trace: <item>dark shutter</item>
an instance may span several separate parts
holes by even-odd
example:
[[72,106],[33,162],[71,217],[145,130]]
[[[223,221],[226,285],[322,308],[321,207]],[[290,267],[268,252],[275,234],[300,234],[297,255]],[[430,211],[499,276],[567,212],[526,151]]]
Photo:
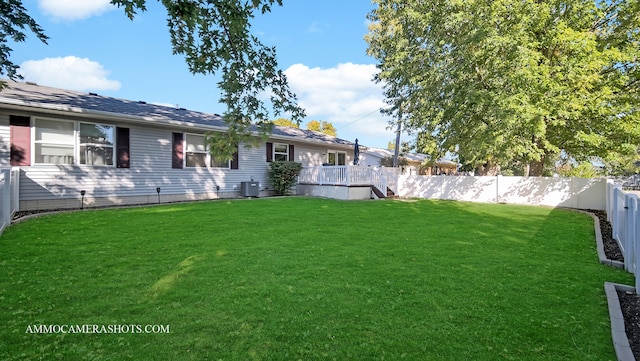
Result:
[[238,146],[236,146],[236,150],[233,154],[233,158],[231,161],[231,169],[239,169],[239,157]]
[[294,145],[290,144],[289,147],[289,161],[295,161],[294,152]]
[[116,130],[116,164],[117,168],[130,168],[130,128],[125,128],[117,127]]
[[31,137],[30,134],[30,118],[25,116],[18,116],[10,115],[10,165],[15,166],[29,166],[31,157],[30,152]]
[[173,133],[172,150],[172,168],[177,169],[183,169],[183,133]]
[[269,142],[267,142],[266,145],[266,158],[267,162],[272,162],[273,160],[273,143]]

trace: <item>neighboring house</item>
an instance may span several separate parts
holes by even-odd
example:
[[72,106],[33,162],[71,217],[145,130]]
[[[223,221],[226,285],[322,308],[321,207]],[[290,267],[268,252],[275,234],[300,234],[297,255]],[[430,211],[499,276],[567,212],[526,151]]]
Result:
[[[457,174],[457,170],[460,164],[446,159],[440,159],[434,163],[428,162],[428,155],[417,153],[407,153],[400,156],[407,161],[407,165],[401,166],[401,174],[408,175],[452,175]],[[361,151],[360,156],[361,160],[359,164],[375,167],[380,166],[380,161],[385,158],[393,158],[394,152],[390,150],[378,148],[370,148],[370,147]]]
[[0,92],[0,167],[20,167],[20,210],[30,210],[79,207],[82,198],[85,206],[98,206],[237,197],[241,195],[242,182],[259,182],[260,196],[271,194],[268,176],[269,161],[288,160],[299,162],[305,167],[321,166],[328,163],[338,165],[349,164],[353,161],[354,143],[317,132],[277,126],[270,137],[258,146],[250,147],[240,143],[232,161],[218,161],[209,154],[205,144],[205,132],[224,132],[227,127],[219,115],[102,96],[94,93],[84,93],[41,86],[35,84],[9,81],[8,88]]
[[[382,159],[392,159],[394,155],[394,151],[380,148],[367,147],[360,152],[361,161],[358,164],[374,167],[379,167]],[[409,163],[401,167],[401,173],[409,175],[418,175],[422,164],[427,158],[427,156],[423,154],[410,153],[406,154],[401,154],[400,157],[405,159]]]

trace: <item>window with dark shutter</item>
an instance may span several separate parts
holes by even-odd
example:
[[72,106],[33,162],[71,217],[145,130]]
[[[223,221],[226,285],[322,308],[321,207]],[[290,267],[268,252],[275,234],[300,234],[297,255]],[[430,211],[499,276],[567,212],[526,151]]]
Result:
[[130,129],[126,128],[116,127],[116,164],[117,168],[130,168]]
[[239,157],[238,146],[236,146],[236,150],[233,154],[233,157],[231,161],[231,169],[239,169]]
[[184,157],[183,148],[183,133],[172,133],[173,137],[172,146],[172,168],[177,169],[183,169],[183,161]]
[[289,148],[289,161],[295,161],[294,152],[294,145],[291,145],[290,143]]
[[18,116],[10,115],[10,165],[15,166],[29,166],[30,164],[31,155],[30,148],[31,138],[30,118],[25,116]]
[[267,142],[266,145],[266,158],[267,162],[272,162],[273,160],[273,143],[269,142]]

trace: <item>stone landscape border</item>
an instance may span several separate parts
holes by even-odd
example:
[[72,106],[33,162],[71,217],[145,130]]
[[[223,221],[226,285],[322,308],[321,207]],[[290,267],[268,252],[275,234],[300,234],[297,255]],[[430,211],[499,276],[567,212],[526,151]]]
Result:
[[[635,288],[631,286],[607,282],[605,282],[604,287],[605,293],[607,298],[608,308],[610,318],[612,339],[616,355],[618,361],[636,361],[635,357],[629,344],[627,335],[625,329],[624,317],[621,310],[619,297],[618,296],[618,291],[627,292],[635,292]],[[597,252],[600,263],[618,268],[624,268],[624,263],[616,260],[608,259],[604,251],[604,247],[600,225],[600,221],[597,216],[589,212],[579,211],[579,212],[588,214],[593,218],[594,223]]]
[[605,282],[604,287],[607,298],[609,312],[611,323],[611,330],[613,343],[617,358],[618,361],[636,361],[635,357],[629,344],[627,335],[625,329],[624,317],[621,310],[620,303],[617,291],[628,292],[635,292],[635,287],[607,282]]

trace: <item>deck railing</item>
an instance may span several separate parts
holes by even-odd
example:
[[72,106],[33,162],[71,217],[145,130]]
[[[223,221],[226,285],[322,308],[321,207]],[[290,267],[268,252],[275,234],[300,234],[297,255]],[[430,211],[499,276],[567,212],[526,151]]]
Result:
[[386,172],[377,167],[355,166],[322,166],[320,167],[311,167],[303,168],[298,178],[298,183],[303,184],[328,185],[357,186],[374,186],[382,192],[386,192],[387,186],[396,184],[396,177],[389,177],[394,172]]

